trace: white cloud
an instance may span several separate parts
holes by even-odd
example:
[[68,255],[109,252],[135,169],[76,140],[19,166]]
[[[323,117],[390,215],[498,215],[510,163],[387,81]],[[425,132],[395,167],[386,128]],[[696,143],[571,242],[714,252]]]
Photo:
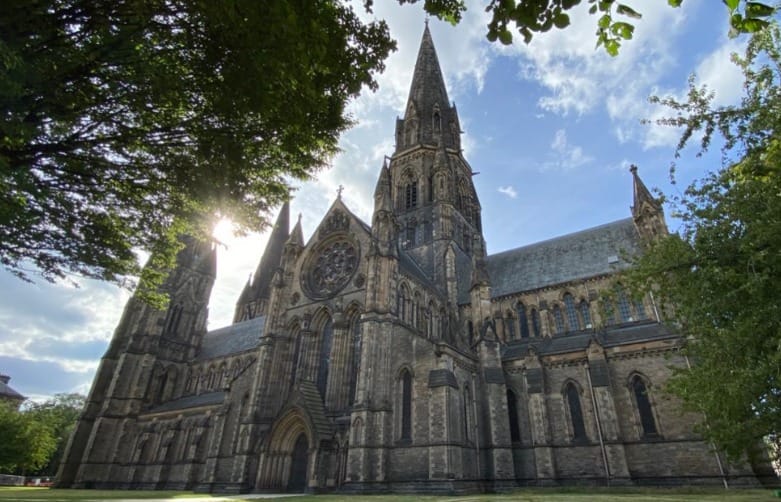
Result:
[[517,198],[518,194],[514,187],[510,185],[506,186],[502,186],[497,189],[498,192],[503,194],[507,196],[512,199],[513,199]]
[[747,38],[743,37],[739,39],[725,39],[719,47],[704,58],[698,65],[695,71],[698,83],[705,85],[714,92],[714,104],[720,106],[734,104],[738,102],[743,90],[743,75],[739,67],[731,61],[731,55],[736,53],[742,55],[745,51]]
[[555,132],[553,140],[550,145],[551,150],[548,156],[549,160],[543,164],[543,169],[555,169],[570,170],[591,162],[593,158],[586,154],[580,146],[573,145],[569,142],[565,129],[560,129]]

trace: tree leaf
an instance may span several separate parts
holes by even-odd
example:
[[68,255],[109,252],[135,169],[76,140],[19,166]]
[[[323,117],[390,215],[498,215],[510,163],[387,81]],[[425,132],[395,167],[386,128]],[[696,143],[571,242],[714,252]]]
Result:
[[775,12],[774,8],[764,4],[756,2],[746,2],[745,13],[747,17],[755,18],[758,17],[766,17],[770,16]]
[[560,29],[564,28],[570,24],[570,19],[567,14],[562,12],[556,16],[553,20],[555,26]]
[[642,15],[630,7],[623,4],[618,4],[616,10],[617,14],[625,15],[634,19],[641,19]]

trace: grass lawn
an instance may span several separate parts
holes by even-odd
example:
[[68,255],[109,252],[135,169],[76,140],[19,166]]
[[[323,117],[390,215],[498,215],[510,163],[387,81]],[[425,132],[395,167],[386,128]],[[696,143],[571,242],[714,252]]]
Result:
[[35,501],[57,501],[82,500],[86,501],[164,499],[172,500],[205,499],[238,501],[247,500],[261,501],[274,500],[292,502],[335,502],[339,501],[358,502],[411,502],[421,500],[425,502],[496,502],[505,501],[534,502],[693,502],[733,502],[780,501],[773,490],[725,490],[709,488],[682,488],[666,489],[644,488],[579,488],[523,489],[503,494],[482,494],[454,496],[379,495],[375,496],[357,495],[310,495],[272,499],[268,498],[258,499],[248,496],[221,496],[178,491],[79,490],[36,488],[0,487],[0,500]]

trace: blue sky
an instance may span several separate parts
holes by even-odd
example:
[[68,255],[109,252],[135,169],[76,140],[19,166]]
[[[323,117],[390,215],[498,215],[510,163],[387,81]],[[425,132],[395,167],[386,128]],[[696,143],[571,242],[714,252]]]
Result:
[[[686,0],[680,9],[669,8],[665,1],[645,2],[627,2],[644,15],[636,24],[635,39],[626,43],[616,59],[595,48],[596,17],[586,15],[587,2],[573,13],[571,27],[535,37],[530,46],[518,41],[509,48],[485,41],[486,16],[479,2],[467,1],[470,7],[462,23],[455,27],[432,19],[429,24],[452,101],[456,102],[462,126],[465,156],[474,171],[489,254],[517,247],[629,216],[632,194],[629,164],[637,164],[647,185],[672,193],[668,171],[678,133],[673,129],[641,124],[641,120],[665,116],[665,111],[648,103],[649,94],[684,96],[687,77],[693,72],[715,92],[718,104],[738,101],[743,79],[728,57],[731,52],[740,52],[747,39],[728,40],[727,11],[719,1]],[[0,273],[0,372],[11,375],[11,387],[36,400],[60,392],[87,391],[130,293],[107,284],[78,279],[79,289],[65,284],[24,283],[4,271]],[[378,76],[379,92],[366,92],[349,107],[358,124],[341,138],[342,153],[312,182],[299,186],[291,207],[294,216],[301,212],[305,238],[309,237],[343,184],[345,204],[368,223],[371,219],[371,196],[383,157],[392,154],[395,117],[403,112],[425,17],[419,5],[399,7],[394,0],[375,2],[374,15],[387,20],[399,50],[388,59],[386,72]],[[263,252],[266,234],[235,239],[224,233],[219,235],[229,248],[221,251],[210,308],[209,327],[213,329],[229,324],[236,299]],[[679,161],[678,177],[682,186],[720,163],[718,154],[696,159],[691,151]],[[672,231],[677,224],[668,218]]]

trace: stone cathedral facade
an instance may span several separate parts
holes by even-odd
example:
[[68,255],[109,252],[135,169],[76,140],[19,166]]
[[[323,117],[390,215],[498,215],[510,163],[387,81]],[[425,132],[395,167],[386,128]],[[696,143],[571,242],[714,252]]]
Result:
[[633,301],[614,278],[646,241],[667,232],[662,209],[633,170],[633,205],[627,219],[489,256],[481,229],[481,209],[469,165],[461,153],[459,115],[449,99],[428,27],[422,38],[406,110],[395,128],[396,151],[379,171],[371,225],[358,219],[338,196],[312,236],[306,241],[299,221],[290,229],[289,206],[282,209],[253,278],[240,293],[232,325],[212,331],[206,329],[208,301],[217,270],[214,247],[189,240],[164,288],[172,301],[164,312],[131,298],[101,363],[85,409],[69,444],[57,481],[63,487],[188,489],[229,492],[262,491],[474,491],[568,484],[757,484],[767,472],[724,462],[692,429],[700,417],[682,412],[678,401],[658,391],[670,374],[670,367],[689,363],[679,354],[680,338],[661,323],[652,296]]

